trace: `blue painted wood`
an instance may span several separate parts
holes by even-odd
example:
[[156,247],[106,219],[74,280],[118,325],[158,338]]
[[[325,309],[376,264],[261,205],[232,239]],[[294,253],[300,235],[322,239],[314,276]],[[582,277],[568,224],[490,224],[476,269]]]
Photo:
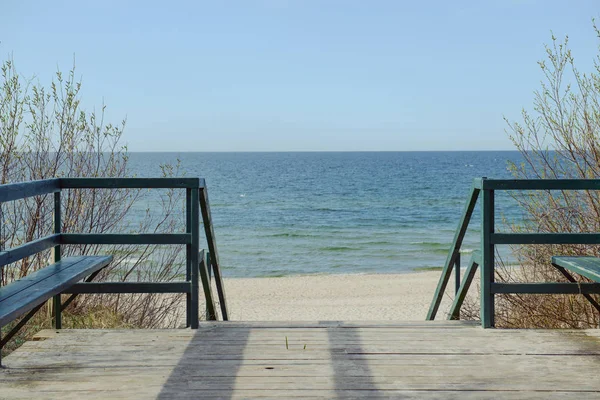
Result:
[[[482,215],[481,242],[482,249],[481,252],[482,255],[480,289],[480,315],[483,328],[490,328],[494,326],[494,294],[491,289],[494,279],[494,272],[495,264],[494,253],[495,249],[491,237],[494,232],[495,213],[494,196],[494,190],[482,190],[482,205],[481,209]],[[485,187],[486,180],[484,178],[483,183],[483,187]]]
[[[205,293],[206,303],[206,316],[207,320],[217,320],[216,309],[214,302],[214,297],[212,293],[212,288],[208,279],[202,279],[203,288]],[[201,251],[199,255],[199,267],[200,275],[208,277],[207,264],[207,258],[204,251]]]
[[600,282],[600,258],[588,256],[554,256],[551,260],[553,265],[564,268],[568,270],[576,273],[596,282]]
[[460,288],[461,284],[461,257],[460,253],[459,253],[456,258],[454,267],[455,283],[455,295],[457,294]]
[[1,185],[0,186],[0,203],[22,199],[29,197],[49,194],[60,190],[60,183],[59,179],[48,179],[42,180]]
[[53,247],[60,243],[60,234],[53,234],[4,251],[0,252],[0,267],[17,261]]
[[[64,311],[78,295],[76,294],[71,294],[63,304],[62,302],[61,311]],[[102,270],[99,270],[93,273],[83,280],[83,282],[87,283],[92,282],[95,278],[101,271]]]
[[94,272],[107,266],[112,260],[112,256],[80,256],[78,257],[68,257],[28,275],[23,278],[1,288],[0,289],[0,326],[4,325],[25,312],[29,311],[53,296],[62,292],[73,284]]
[[190,197],[191,211],[191,243],[189,249],[190,249],[191,279],[191,305],[190,309],[191,315],[190,327],[196,330],[199,326],[199,284],[198,273],[200,272],[202,282],[205,287],[205,297],[208,302],[211,297],[206,291],[205,281],[208,282],[208,277],[198,270],[199,262],[199,254],[200,250],[199,245],[200,240],[199,233],[199,213],[199,189],[191,189]]
[[200,208],[204,224],[205,235],[208,243],[208,252],[210,255],[209,260],[215,279],[221,312],[222,317],[224,321],[229,320],[227,303],[224,285],[221,273],[219,256],[216,244],[216,240],[212,222],[212,218],[211,214],[210,205],[206,186],[199,192],[200,200]]
[[[192,212],[191,205],[191,189],[186,189],[186,232],[191,238],[192,224],[192,220],[191,216]],[[191,282],[192,261],[191,258],[191,246],[192,248],[191,241],[186,245],[186,281]],[[192,319],[191,305],[192,301],[192,295],[191,291],[186,294],[186,327],[190,327]]]
[[[577,282],[575,278],[573,277],[571,273],[564,268],[552,262],[552,265],[570,282],[575,283]],[[582,294],[595,309],[599,312],[600,312],[600,305],[591,295],[587,294]]]
[[491,286],[492,293],[503,294],[557,294],[596,294],[600,293],[600,283],[493,283]]
[[119,188],[197,188],[201,187],[199,178],[60,178],[60,187],[64,189],[87,189],[110,188],[112,189]]
[[19,321],[3,338],[0,338],[0,349],[6,345],[12,338],[39,310],[45,303],[45,301],[35,307],[31,310],[23,317]]
[[493,244],[498,244],[600,244],[600,233],[493,233],[491,239]]
[[438,283],[427,315],[426,320],[434,320],[439,308],[453,268],[460,253],[460,249],[473,212],[478,199],[480,190],[476,188],[472,188],[468,199],[465,205],[461,220],[460,220],[452,243]]
[[183,281],[181,282],[100,282],[76,283],[62,292],[66,294],[119,293],[189,293],[192,291],[190,282]]
[[488,179],[483,182],[482,189],[495,190],[600,190],[600,179],[522,179],[518,180]]
[[191,234],[93,234],[71,233],[63,233],[61,236],[61,244],[140,244],[187,244],[191,242]]
[[[62,329],[62,303],[61,296],[62,295],[58,294],[53,297],[53,323],[54,329]],[[54,234],[61,234],[61,192],[59,191],[54,193]],[[61,248],[60,244],[55,245],[53,250],[54,262],[57,262],[61,260]]]
[[448,320],[456,320],[460,319],[460,310],[465,299],[471,284],[473,280],[480,262],[481,256],[479,252],[474,252],[469,262],[468,266],[466,270],[459,288],[455,296],[448,315]]

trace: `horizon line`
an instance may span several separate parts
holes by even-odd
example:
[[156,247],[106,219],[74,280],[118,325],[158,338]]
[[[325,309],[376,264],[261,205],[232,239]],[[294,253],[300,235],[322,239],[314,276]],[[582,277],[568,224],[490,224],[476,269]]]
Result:
[[197,151],[191,150],[169,150],[165,151],[161,150],[128,150],[125,152],[134,153],[412,153],[427,152],[431,153],[436,152],[442,153],[443,152],[520,152],[520,150],[514,149],[505,149],[493,150],[487,149],[485,150],[201,150]]

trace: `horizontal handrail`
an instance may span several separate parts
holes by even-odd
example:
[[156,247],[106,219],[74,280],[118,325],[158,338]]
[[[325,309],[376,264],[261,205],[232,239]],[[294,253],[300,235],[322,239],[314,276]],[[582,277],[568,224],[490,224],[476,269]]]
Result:
[[204,179],[200,178],[60,178],[60,187],[64,189],[90,189],[109,188],[113,189],[118,188],[188,188],[195,189],[205,187]]
[[600,190],[600,179],[517,179],[513,180],[501,179],[477,179],[481,182],[480,187],[485,190],[520,190],[524,191],[537,190]]
[[162,244],[166,245],[187,244],[191,243],[191,235],[186,233],[176,234],[92,234],[70,233],[64,233],[60,235],[61,237],[61,244],[79,245],[94,244],[102,244],[111,245],[120,244],[143,245],[157,245]]
[[204,178],[52,178],[48,179],[26,182],[12,183],[0,185],[0,203],[18,200],[58,192],[62,189],[98,189],[107,188],[111,189],[126,188],[140,188],[187,189],[201,189],[206,187]]
[[0,185],[0,203],[4,202],[13,201],[35,196],[44,195],[60,191],[60,179],[56,178],[52,179],[40,180],[35,181],[15,183]]
[[47,250],[59,245],[90,245],[94,244],[105,245],[130,244],[131,245],[183,245],[191,243],[191,234],[102,234],[60,233],[46,236],[7,250],[0,252],[0,266],[10,264],[43,251]]
[[77,283],[62,292],[68,294],[83,294],[106,293],[191,293],[191,283],[186,281],[179,282],[99,282]]
[[[579,283],[568,277],[569,283],[495,283],[495,245],[594,244],[600,244],[600,233],[587,233],[561,232],[557,233],[537,232],[499,233],[495,232],[495,192],[518,190],[522,191],[549,190],[571,191],[582,190],[588,190],[593,191],[600,190],[600,179],[498,179],[476,178],[473,182],[473,190],[479,190],[483,193],[482,216],[481,260],[473,260],[467,271],[467,275],[474,275],[474,270],[479,266],[481,274],[481,291],[480,295],[482,327],[494,327],[494,294],[582,294],[589,298],[589,294],[596,294],[600,292],[600,283]],[[458,291],[450,313],[449,318],[458,318],[462,300],[470,282],[466,276]],[[446,265],[443,270],[440,282],[447,278],[451,268]],[[456,250],[454,247],[449,250],[449,259]],[[439,284],[433,301],[439,297]],[[455,236],[459,234],[462,228],[460,224]],[[594,300],[593,305],[597,306]]]
[[495,294],[596,294],[600,293],[600,283],[561,283],[546,282],[542,283],[491,283],[491,292]]
[[32,241],[10,249],[0,252],[0,266],[10,264],[53,247],[60,244],[60,234],[53,234]]
[[491,243],[494,244],[600,244],[600,233],[493,233],[491,236]]
[[[72,294],[65,303],[61,302],[61,293],[55,293],[53,308],[54,315],[53,324],[56,330],[62,327],[61,314],[64,309],[78,294],[87,293],[186,293],[187,326],[193,329],[198,329],[198,279],[200,275],[207,303],[208,318],[217,319],[208,269],[210,263],[215,276],[223,321],[229,319],[220,266],[210,211],[205,179],[199,178],[53,178],[44,180],[0,185],[0,203],[54,193],[54,234],[0,252],[0,269],[4,266],[49,249],[53,249],[54,260],[61,260],[61,245],[116,245],[120,244],[141,245],[186,245],[186,280],[182,282],[91,282],[99,271],[90,275],[84,283],[78,283],[62,292]],[[61,189],[158,189],[186,189],[186,233],[165,234],[157,233],[126,234],[68,233],[61,232]],[[199,249],[199,234],[200,214],[202,215],[208,246],[212,256],[207,262],[205,253]],[[11,337],[40,309],[40,305],[33,309],[8,333],[7,338]],[[8,339],[4,339],[0,344],[1,349]]]

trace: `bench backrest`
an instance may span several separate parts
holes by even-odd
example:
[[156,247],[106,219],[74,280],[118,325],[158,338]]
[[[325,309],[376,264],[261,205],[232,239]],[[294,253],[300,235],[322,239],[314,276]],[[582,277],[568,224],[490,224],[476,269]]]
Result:
[[[54,193],[55,196],[60,194],[60,178],[10,184],[0,185],[0,203],[24,199],[29,197],[46,195]],[[51,248],[54,248],[60,245],[60,234],[53,234],[31,241],[10,249],[0,251],[0,269],[2,267]]]

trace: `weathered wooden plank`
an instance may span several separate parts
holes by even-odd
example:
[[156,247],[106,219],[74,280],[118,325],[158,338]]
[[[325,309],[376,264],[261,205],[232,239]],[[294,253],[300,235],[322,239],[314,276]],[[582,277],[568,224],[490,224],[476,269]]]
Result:
[[60,243],[60,234],[53,234],[37,239],[19,246],[0,252],[0,264],[1,266],[9,264],[51,248]]
[[[498,399],[521,400],[526,396],[530,399],[557,400],[571,399],[594,398],[591,392],[587,398],[585,392],[543,392],[491,391],[480,390],[468,391],[429,391],[407,390],[344,390],[340,389],[330,390],[321,390],[306,388],[295,390],[274,390],[266,388],[255,390],[239,390],[235,388],[223,388],[219,390],[202,390],[201,399],[262,399],[266,398],[283,399],[291,398],[312,399],[331,399],[338,398],[351,400],[358,399],[379,399],[383,398],[408,400],[421,399],[427,400],[434,399],[438,400],[443,399],[454,400],[471,399],[494,400]],[[182,399],[199,398],[198,392],[194,390],[185,388],[169,388],[158,391],[155,387],[131,389],[133,388],[125,388],[120,390],[104,385],[92,391],[81,392],[49,391],[44,392],[44,398],[49,399],[68,400],[73,399],[90,398],[105,399],[118,397],[124,399],[150,398],[165,399]],[[30,399],[25,393],[10,390],[10,398]]]
[[[0,372],[2,394],[11,397],[72,398],[185,398],[201,396],[211,398],[293,397],[420,398],[543,398],[594,398],[600,396],[600,387],[595,374],[600,361],[600,334],[596,331],[558,330],[486,330],[458,321],[447,321],[443,324],[405,323],[361,324],[353,328],[345,327],[343,322],[297,324],[295,328],[286,328],[283,324],[239,323],[205,323],[195,330],[44,331],[37,335],[37,341],[28,342],[4,360],[8,368]],[[288,348],[283,342],[288,335]]]
[[43,195],[55,192],[60,190],[59,179],[48,179],[44,180],[41,180],[0,185],[0,203],[22,199],[29,197]]
[[[331,327],[338,328],[355,328],[374,329],[378,330],[383,327],[398,328],[410,327],[431,328],[437,327],[454,328],[462,329],[466,327],[477,329],[479,324],[474,321],[448,321],[444,320],[426,321],[354,321],[351,320],[347,321],[230,321],[227,325],[228,328],[239,328],[272,329],[277,327],[286,328],[307,328],[311,329],[316,328],[326,328]],[[219,322],[203,321],[201,325],[207,327],[221,328],[222,324]]]
[[[519,364],[519,368],[506,372],[510,374],[517,373],[522,376],[524,369],[544,365],[544,370],[560,369],[565,376],[576,375],[584,368],[589,368],[589,372],[573,378],[572,384],[594,372],[598,364],[598,357],[551,355],[535,355],[524,357],[520,355],[509,355],[494,357],[479,355],[451,355],[440,357],[440,365],[436,364],[436,368],[431,368],[431,357],[413,355],[394,360],[362,359],[341,359],[305,360],[292,358],[276,360],[224,359],[217,362],[213,360],[195,360],[190,357],[179,359],[179,348],[170,359],[163,357],[154,361],[150,358],[133,356],[131,360],[93,358],[71,364],[61,360],[46,354],[37,353],[41,359],[32,359],[32,363],[24,363],[27,359],[11,357],[8,361],[8,367],[16,372],[13,376],[16,381],[27,375],[27,370],[52,369],[55,374],[65,373],[74,376],[85,377],[96,374],[92,370],[97,370],[106,375],[120,374],[123,369],[146,371],[150,374],[165,373],[176,366],[192,374],[201,374],[207,377],[231,376],[250,377],[272,376],[277,377],[306,376],[326,376],[331,373],[331,366],[334,361],[338,369],[343,370],[346,376],[363,376],[371,370],[377,370],[378,376],[387,377],[399,377],[410,374],[424,377],[449,379],[465,375],[465,365],[482,370],[477,372],[478,377],[492,378],[499,376],[491,367],[495,364],[506,365]],[[566,360],[572,363],[565,365]],[[163,349],[159,352],[168,351]]]
[[142,245],[147,244],[186,244],[190,242],[191,238],[190,234],[93,234],[71,233],[63,233],[61,236],[61,243],[64,244],[136,244]]
[[30,310],[55,295],[60,293],[68,287],[91,273],[103,268],[112,261],[112,256],[87,256],[83,257],[66,258],[56,263],[41,269],[0,289],[0,326],[9,322],[18,316]]
[[166,189],[171,188],[197,188],[201,187],[199,178],[187,178],[60,178],[60,187],[64,189],[91,189],[108,188],[112,189],[117,188],[162,188]]
[[[509,379],[500,379],[492,374],[481,376],[477,373],[446,377],[442,376],[415,376],[406,371],[405,375],[393,376],[381,376],[371,371],[361,376],[346,376],[344,372],[322,376],[268,376],[258,377],[232,376],[206,377],[198,371],[180,369],[159,371],[148,369],[139,371],[123,369],[117,373],[107,373],[102,370],[94,370],[98,376],[84,378],[76,375],[43,373],[36,374],[36,384],[42,387],[41,393],[58,391],[67,392],[94,391],[94,387],[99,388],[124,387],[134,384],[138,386],[151,387],[160,390],[166,386],[176,390],[220,390],[224,392],[232,389],[250,391],[269,389],[270,390],[378,390],[383,392],[391,390],[410,390],[433,391],[439,390],[470,391],[522,391],[525,398],[529,398],[526,393],[563,391],[577,393],[581,396],[585,393],[600,393],[597,382],[592,373],[587,374],[581,379],[575,379],[573,383],[567,378],[553,372],[536,374],[534,382],[522,373],[509,373],[511,365],[494,365],[500,374],[506,373]],[[2,384],[3,391],[21,387],[30,384],[31,376],[21,379],[5,379]]]
[[187,293],[191,292],[191,286],[190,282],[181,281],[183,282],[103,282],[76,283],[61,293],[68,294],[80,294],[103,293]]
[[[140,332],[139,337],[118,335],[94,335],[94,341],[90,342],[89,336],[58,335],[53,341],[55,348],[43,350],[48,354],[57,353],[62,361],[92,357],[108,345],[115,351],[127,353],[145,348],[150,351],[146,356],[155,357],[161,350],[170,349],[176,344],[182,348],[192,345],[197,353],[193,355],[193,360],[216,359],[225,355],[238,359],[242,357],[246,359],[285,359],[295,355],[307,359],[361,358],[380,359],[399,359],[411,355],[421,355],[427,358],[435,355],[518,355],[555,354],[572,355],[576,354],[589,356],[599,354],[598,340],[581,333],[557,333],[553,335],[537,335],[521,334],[490,336],[455,335],[444,339],[441,332],[436,332],[425,338],[419,340],[417,335],[406,336],[401,332],[397,333],[400,339],[372,342],[358,335],[347,337],[339,336],[333,331],[319,337],[318,343],[312,338],[299,335],[287,335],[281,332],[265,341],[259,340],[250,332],[234,341],[222,340],[230,335],[226,332],[200,332],[192,337],[165,335],[148,335]],[[31,351],[36,352],[45,346],[42,342],[35,342],[22,348],[22,352]],[[68,354],[61,350],[61,346],[69,349]],[[289,348],[286,348],[285,337],[288,337]],[[447,348],[450,341],[454,344],[451,348]],[[166,358],[171,358],[172,354],[167,354]]]

